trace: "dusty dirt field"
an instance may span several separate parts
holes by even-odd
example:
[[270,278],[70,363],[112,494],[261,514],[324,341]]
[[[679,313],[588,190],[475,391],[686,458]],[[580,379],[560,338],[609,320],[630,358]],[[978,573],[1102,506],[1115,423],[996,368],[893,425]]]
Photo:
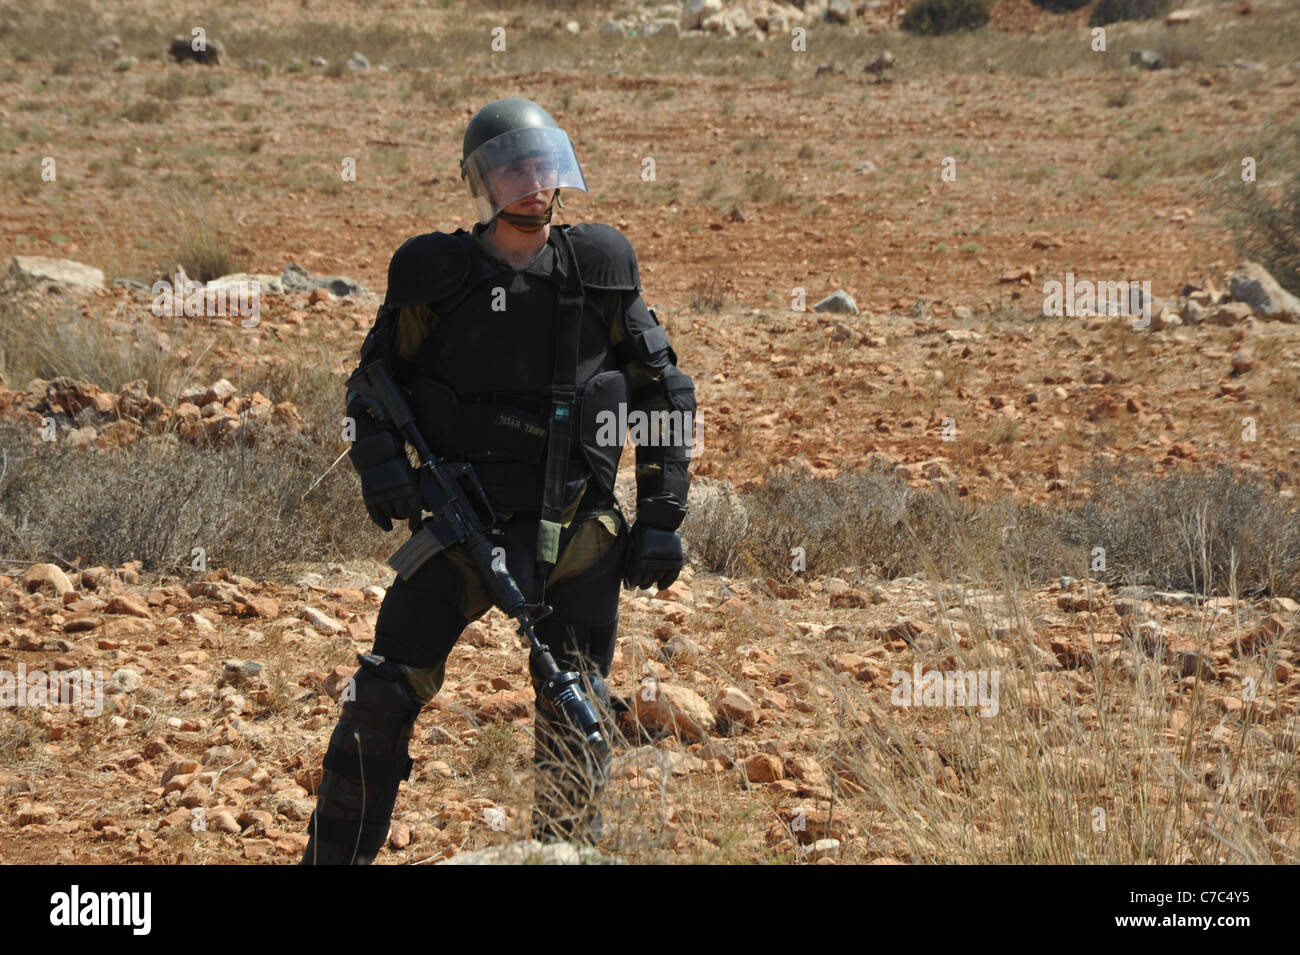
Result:
[[[559,221],[616,224],[637,248],[644,284],[698,393],[705,446],[693,475],[752,488],[779,462],[803,463],[825,476],[884,460],[920,491],[947,482],[963,497],[1064,502],[1085,491],[1076,476],[1096,460],[1122,455],[1154,474],[1233,462],[1293,495],[1300,452],[1298,325],[1267,320],[1134,331],[1123,316],[1042,318],[1044,280],[1146,281],[1168,301],[1190,284],[1214,298],[1238,260],[1207,180],[1265,147],[1270,130],[1297,118],[1299,74],[1282,48],[1254,52],[1263,69],[1235,66],[1216,49],[1244,29],[1294,36],[1300,12],[1259,2],[1248,18],[1217,4],[1191,27],[1204,54],[1187,69],[1139,72],[1093,65],[1083,16],[1053,17],[1020,2],[1000,6],[993,22],[1009,59],[972,70],[967,45],[951,59],[865,20],[860,45],[842,33],[800,58],[778,43],[593,39],[572,57],[590,68],[522,71],[488,53],[466,53],[469,74],[248,68],[232,42],[232,63],[182,72],[219,78],[220,89],[152,96],[179,67],[145,59],[124,73],[81,60],[59,74],[44,57],[0,56],[0,115],[6,185],[0,196],[0,253],[70,258],[149,283],[163,272],[181,205],[229,225],[253,272],[277,273],[292,259],[316,274],[345,274],[381,295],[389,255],[408,235],[472,224],[455,170],[464,123],[482,101],[515,94],[543,103],[574,139],[593,193],[568,199]],[[837,861],[1296,861],[1297,613],[1291,600],[1123,596],[1086,582],[1023,590],[988,581],[873,580],[857,572],[736,580],[696,570],[657,598],[625,592],[614,691],[635,700],[647,675],[694,692],[725,719],[708,733],[648,734],[621,763],[611,794],[609,851],[633,861],[796,861],[800,845],[833,836]],[[24,583],[25,563],[0,578],[0,660],[7,669],[132,671],[98,717],[59,707],[0,712],[0,856],[5,862],[296,862],[343,674],[368,643],[387,568],[354,560],[250,580],[235,566],[202,576],[68,568],[68,580]],[[519,836],[527,816],[530,701],[522,653],[495,611],[453,653],[444,690],[420,719],[385,863],[429,862]],[[309,357],[343,379],[379,298],[308,302],[306,294],[264,297],[259,328],[150,316],[148,294],[117,287],[76,299],[85,314],[152,328],[203,383]],[[959,709],[890,707],[891,674],[923,667],[1001,672],[1001,717]],[[840,288],[857,300],[859,315],[791,311],[796,287],[812,303]],[[556,33],[546,11],[522,13],[511,43]],[[671,42],[700,47],[649,74],[635,68]],[[888,46],[902,67],[880,83],[861,64]],[[451,16],[388,4],[397,27]],[[297,4],[254,13],[258,25],[298,21]],[[159,46],[186,21],[160,6]],[[262,662],[260,678],[224,672],[225,660]],[[1022,68],[1033,35],[1051,64]],[[59,159],[57,184],[39,180],[45,155]],[[343,5],[315,3],[314,18],[341,20]],[[21,406],[25,381],[7,381],[6,406]],[[153,99],[162,112],[126,119],[133,104]],[[576,48],[605,18],[581,16]],[[505,833],[484,822],[492,807],[506,810]],[[1244,416],[1258,422],[1259,441],[1241,441]],[[342,158],[356,159],[357,182],[340,180]]]

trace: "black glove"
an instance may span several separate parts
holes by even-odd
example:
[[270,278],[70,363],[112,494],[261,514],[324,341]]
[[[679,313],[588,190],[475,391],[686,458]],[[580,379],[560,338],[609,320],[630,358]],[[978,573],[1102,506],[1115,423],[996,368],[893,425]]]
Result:
[[628,547],[628,554],[623,575],[625,584],[631,589],[648,588],[653,582],[662,590],[671,585],[677,578],[684,565],[684,558],[681,538],[677,533],[645,525],[638,521],[632,529]]
[[351,460],[361,479],[363,499],[371,520],[386,531],[392,530],[392,521],[418,520],[421,513],[421,503],[415,471],[406,457],[404,447],[390,432],[382,431],[363,438],[354,443],[350,453]]

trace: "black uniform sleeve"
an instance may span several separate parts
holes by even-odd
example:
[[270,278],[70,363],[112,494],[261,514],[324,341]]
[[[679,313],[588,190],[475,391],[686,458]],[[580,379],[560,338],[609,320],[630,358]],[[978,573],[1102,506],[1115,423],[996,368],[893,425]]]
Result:
[[670,344],[664,328],[636,291],[609,292],[616,311],[611,326],[611,340],[620,363],[630,377],[631,391],[629,415],[630,435],[635,444],[638,521],[663,530],[676,530],[684,518],[689,482],[690,444],[694,438],[696,407],[693,381],[677,367],[677,356]]

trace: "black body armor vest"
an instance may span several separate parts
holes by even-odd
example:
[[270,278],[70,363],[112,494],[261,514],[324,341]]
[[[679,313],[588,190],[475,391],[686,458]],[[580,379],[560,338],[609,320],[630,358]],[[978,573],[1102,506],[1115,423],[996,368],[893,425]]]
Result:
[[622,444],[597,441],[601,423],[629,400],[629,383],[611,347],[609,321],[587,290],[639,291],[640,285],[634,253],[621,233],[602,225],[553,226],[547,245],[531,266],[517,271],[487,255],[469,232],[436,233],[411,239],[393,256],[386,305],[393,309],[415,304],[428,305],[437,317],[406,377],[417,422],[435,453],[449,460],[471,460],[493,506],[506,513],[538,513],[543,524],[555,524],[588,482],[582,511],[610,506]]

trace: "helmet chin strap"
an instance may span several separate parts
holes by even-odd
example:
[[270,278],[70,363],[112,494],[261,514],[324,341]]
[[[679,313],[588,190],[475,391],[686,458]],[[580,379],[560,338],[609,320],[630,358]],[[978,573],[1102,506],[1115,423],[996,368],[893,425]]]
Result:
[[[551,202],[543,212],[533,215],[524,215],[512,213],[503,210],[496,215],[521,231],[530,232],[539,231],[551,221],[553,208],[559,200],[559,191],[558,187],[553,194]],[[562,201],[558,205],[563,208]]]

